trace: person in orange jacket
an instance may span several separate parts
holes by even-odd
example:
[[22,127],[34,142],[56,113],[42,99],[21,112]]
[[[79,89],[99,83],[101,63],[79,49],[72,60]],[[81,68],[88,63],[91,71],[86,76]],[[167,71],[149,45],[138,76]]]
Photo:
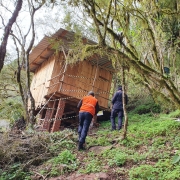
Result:
[[89,91],[87,96],[84,96],[79,102],[77,106],[77,107],[79,110],[79,128],[78,126],[79,141],[78,150],[84,150],[83,143],[84,145],[85,141],[89,128],[90,125],[92,120],[93,116],[97,114],[99,110],[99,106],[98,101],[94,96],[94,92],[93,91]]

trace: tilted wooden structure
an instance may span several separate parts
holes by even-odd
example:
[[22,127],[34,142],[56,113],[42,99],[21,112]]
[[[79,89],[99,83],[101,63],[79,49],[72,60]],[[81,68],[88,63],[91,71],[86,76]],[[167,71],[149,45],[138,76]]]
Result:
[[[30,55],[30,71],[34,73],[31,85],[31,91],[35,101],[36,112],[40,114],[40,118],[43,119],[43,128],[51,132],[58,131],[62,120],[66,121],[66,118],[73,118],[77,117],[77,104],[82,97],[88,93],[88,91],[93,90],[97,99],[98,99],[101,110],[107,109],[108,105],[109,94],[110,90],[113,72],[114,71],[111,62],[105,57],[100,57],[95,55],[85,60],[77,62],[71,66],[66,63],[66,56],[68,52],[68,44],[73,42],[74,37],[74,33],[63,29],[59,29],[55,34],[50,37],[46,36],[42,39],[39,43],[32,51]],[[52,44],[50,40],[52,38],[63,42],[61,47],[58,53],[52,49]],[[93,41],[86,39],[86,44],[96,44]]]

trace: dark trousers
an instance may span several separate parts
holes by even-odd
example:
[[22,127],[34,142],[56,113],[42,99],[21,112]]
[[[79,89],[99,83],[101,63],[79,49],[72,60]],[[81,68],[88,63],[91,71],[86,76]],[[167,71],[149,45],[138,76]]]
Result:
[[115,130],[116,128],[116,124],[115,119],[118,115],[118,129],[119,131],[122,127],[123,117],[124,116],[123,113],[123,109],[112,109],[110,118],[112,127],[112,130]]
[[78,130],[79,138],[79,142],[83,144],[84,142],[85,144],[85,141],[89,128],[90,125],[93,117],[90,113],[86,112],[80,112],[79,115],[79,125]]

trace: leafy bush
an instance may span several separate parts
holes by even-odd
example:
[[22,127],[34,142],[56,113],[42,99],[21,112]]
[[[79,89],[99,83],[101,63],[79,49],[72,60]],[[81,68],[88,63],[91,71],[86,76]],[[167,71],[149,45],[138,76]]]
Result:
[[73,155],[69,150],[65,150],[61,152],[58,156],[53,158],[47,162],[52,164],[51,172],[50,170],[50,176],[54,176],[61,175],[67,172],[70,172],[76,169],[78,165],[77,161],[76,163],[76,159],[75,155]]
[[179,173],[180,165],[173,165],[173,163],[170,159],[166,159],[164,160],[159,160],[156,164],[154,168],[157,168],[159,173],[158,172],[159,178],[157,179],[162,180],[178,180],[179,178]]
[[70,164],[75,162],[76,158],[69,150],[65,150],[58,155],[58,156],[53,159],[53,164],[57,165],[58,164],[62,163],[63,164]]
[[133,113],[138,114],[143,114],[152,113],[150,112],[155,113],[160,113],[161,109],[160,105],[158,105],[154,103],[147,103],[149,104],[145,104],[137,106],[133,111]]
[[173,145],[174,148],[180,149],[180,137],[177,135],[174,140]]
[[108,150],[104,150],[101,154],[101,156],[107,160],[109,165],[112,166],[117,165],[115,166],[120,166],[124,165],[127,159],[127,153],[124,152],[119,150],[120,149],[106,149]]
[[22,170],[21,164],[17,163],[15,164],[14,164],[10,167],[8,171],[1,172],[1,169],[0,172],[1,176],[0,174],[0,180],[12,180],[10,179],[15,180],[30,180],[31,178],[30,179],[30,174],[29,172],[27,173]]
[[58,152],[60,148],[63,148],[64,150],[64,148],[68,150],[68,149],[72,149],[75,148],[75,143],[71,140],[63,140],[65,141],[61,141],[49,147],[49,149],[52,154],[56,154],[57,152],[57,150]]
[[114,165],[120,166],[124,165],[127,159],[127,154],[123,152],[120,152],[116,153],[113,159],[109,161],[109,165],[111,166]]
[[168,116],[171,118],[180,118],[180,110],[178,108],[178,110],[171,112]]
[[20,118],[24,115],[24,110],[23,105],[21,101],[17,99],[16,100],[12,99],[8,99],[7,101],[3,101],[0,105],[0,117],[3,118],[11,120],[12,123],[16,120]]
[[130,179],[137,180],[141,179],[146,180],[155,180],[159,179],[157,177],[158,169],[153,168],[153,166],[149,165],[141,165],[138,167],[132,168],[129,172]]
[[173,157],[172,162],[174,164],[179,163],[180,166],[180,155],[177,154]]
[[98,160],[98,159],[95,159],[91,160],[91,162],[88,162],[84,169],[80,169],[79,172],[82,173],[86,174],[89,173],[101,172],[101,169],[102,165],[101,161]]

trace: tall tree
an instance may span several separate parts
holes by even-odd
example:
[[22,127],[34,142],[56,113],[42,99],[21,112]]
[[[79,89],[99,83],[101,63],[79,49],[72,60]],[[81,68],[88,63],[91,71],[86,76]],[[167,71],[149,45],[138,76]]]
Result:
[[[0,46],[0,72],[3,67],[4,63],[4,61],[6,53],[7,42],[11,31],[12,27],[16,20],[20,10],[21,10],[23,1],[21,0],[17,0],[16,5],[16,6],[13,13],[12,14],[12,15],[7,24],[6,26],[4,23],[4,17],[3,19],[2,15],[0,15],[2,22],[4,25],[4,33]],[[1,6],[3,6],[3,2],[1,0]]]
[[[165,60],[167,57],[167,48],[166,44],[167,40],[167,33],[163,31],[162,24],[165,17],[170,16],[173,18],[179,14],[179,10],[169,9],[166,7],[160,7],[157,1],[140,1],[128,0],[124,1],[118,0],[76,0],[74,1],[69,1],[69,4],[79,7],[84,7],[84,11],[92,18],[95,26],[98,37],[98,45],[92,46],[87,46],[82,51],[96,51],[104,49],[111,59],[117,59],[113,56],[118,56],[118,63],[124,65],[130,69],[129,73],[135,72],[134,76],[146,86],[152,94],[155,100],[162,100],[179,108],[180,108],[180,93],[172,78],[164,72]],[[114,45],[110,43],[114,41]]]
[[[27,123],[30,123],[31,127],[35,122],[35,116],[34,118],[35,110],[35,103],[34,99],[30,90],[30,78],[29,61],[29,57],[30,51],[31,51],[35,41],[35,31],[34,18],[36,11],[37,11],[43,6],[45,2],[43,1],[38,3],[28,0],[28,4],[29,14],[30,19],[29,28],[27,29],[27,33],[22,36],[22,31],[18,25],[17,23],[18,34],[21,36],[17,36],[16,34],[12,33],[11,34],[13,38],[16,49],[17,55],[17,60],[18,64],[17,71],[17,80],[19,87],[20,93],[22,98],[26,113],[26,117]],[[21,72],[25,69],[26,75],[25,79],[25,83],[23,84]],[[29,43],[27,42],[27,38],[30,38]]]
[[[13,60],[16,59],[17,63],[15,64],[17,65],[15,73],[16,80],[18,84],[20,94],[22,98],[23,105],[25,110],[25,119],[27,120],[27,124],[33,125],[35,121],[34,113],[35,109],[35,103],[30,90],[30,80],[29,59],[29,55],[33,47],[35,40],[35,13],[45,4],[44,0],[40,1],[28,0],[25,3],[24,1],[21,11],[19,11],[19,16],[15,21],[14,25],[9,32],[9,34],[14,43],[13,50],[14,51],[16,51],[16,55]],[[11,10],[12,6],[4,6],[6,12],[11,12]],[[23,25],[23,19],[25,15],[27,17],[26,21]],[[1,16],[3,22],[5,17]],[[12,47],[12,42],[11,45]]]

